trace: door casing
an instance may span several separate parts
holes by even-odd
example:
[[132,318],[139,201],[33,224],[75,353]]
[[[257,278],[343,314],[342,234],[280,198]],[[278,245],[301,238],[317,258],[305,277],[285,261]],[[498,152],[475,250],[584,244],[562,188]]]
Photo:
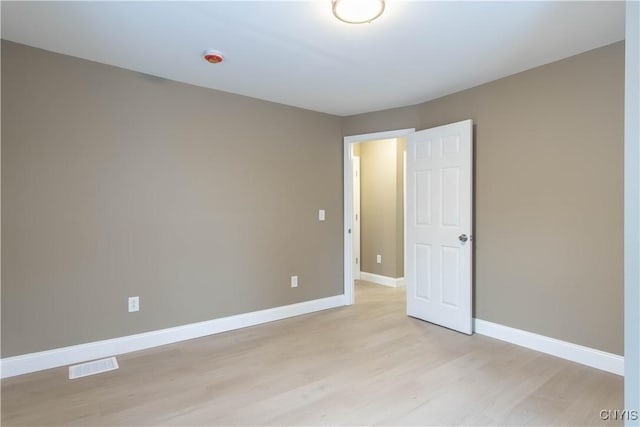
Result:
[[361,276],[361,241],[360,243],[361,235],[361,227],[360,223],[361,219],[360,204],[360,157],[356,156],[353,156],[353,184],[352,188],[354,189],[353,221],[354,221],[352,229],[353,243],[354,254],[353,255],[353,276],[354,280],[359,280]]

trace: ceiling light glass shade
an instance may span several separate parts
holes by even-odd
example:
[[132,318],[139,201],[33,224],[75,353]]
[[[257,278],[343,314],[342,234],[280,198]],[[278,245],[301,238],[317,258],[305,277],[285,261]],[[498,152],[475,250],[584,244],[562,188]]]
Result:
[[358,24],[371,22],[382,14],[385,8],[385,4],[384,0],[332,0],[333,14],[340,20],[347,23]]

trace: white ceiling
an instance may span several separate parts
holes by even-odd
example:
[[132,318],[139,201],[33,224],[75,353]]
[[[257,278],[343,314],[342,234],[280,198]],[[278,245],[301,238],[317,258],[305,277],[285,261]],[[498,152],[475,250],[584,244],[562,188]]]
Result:
[[[388,0],[384,15],[370,24],[348,25],[333,18],[330,0],[307,2],[232,1],[222,2],[2,2],[2,38],[20,43],[187,83],[338,115],[347,115],[419,103],[624,39],[624,2],[411,2]],[[206,63],[200,54],[209,47],[224,52],[225,61],[217,66]]]

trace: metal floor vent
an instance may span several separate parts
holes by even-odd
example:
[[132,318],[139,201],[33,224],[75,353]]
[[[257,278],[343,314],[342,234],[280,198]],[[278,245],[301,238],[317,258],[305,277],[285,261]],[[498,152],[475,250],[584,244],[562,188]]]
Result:
[[69,368],[69,379],[74,379],[87,376],[109,371],[114,370],[119,368],[117,361],[115,357],[109,357],[111,358],[102,359],[80,364],[71,366]]

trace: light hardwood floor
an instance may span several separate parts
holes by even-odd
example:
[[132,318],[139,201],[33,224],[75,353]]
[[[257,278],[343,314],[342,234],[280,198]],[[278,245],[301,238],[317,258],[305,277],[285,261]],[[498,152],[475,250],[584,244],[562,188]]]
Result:
[[600,421],[600,409],[623,409],[623,381],[621,377],[479,335],[467,336],[407,317],[404,313],[404,291],[360,282],[356,288],[356,306],[335,309],[130,354],[118,357],[120,370],[69,381],[66,367],[2,380],[2,425],[302,425],[617,425]]

